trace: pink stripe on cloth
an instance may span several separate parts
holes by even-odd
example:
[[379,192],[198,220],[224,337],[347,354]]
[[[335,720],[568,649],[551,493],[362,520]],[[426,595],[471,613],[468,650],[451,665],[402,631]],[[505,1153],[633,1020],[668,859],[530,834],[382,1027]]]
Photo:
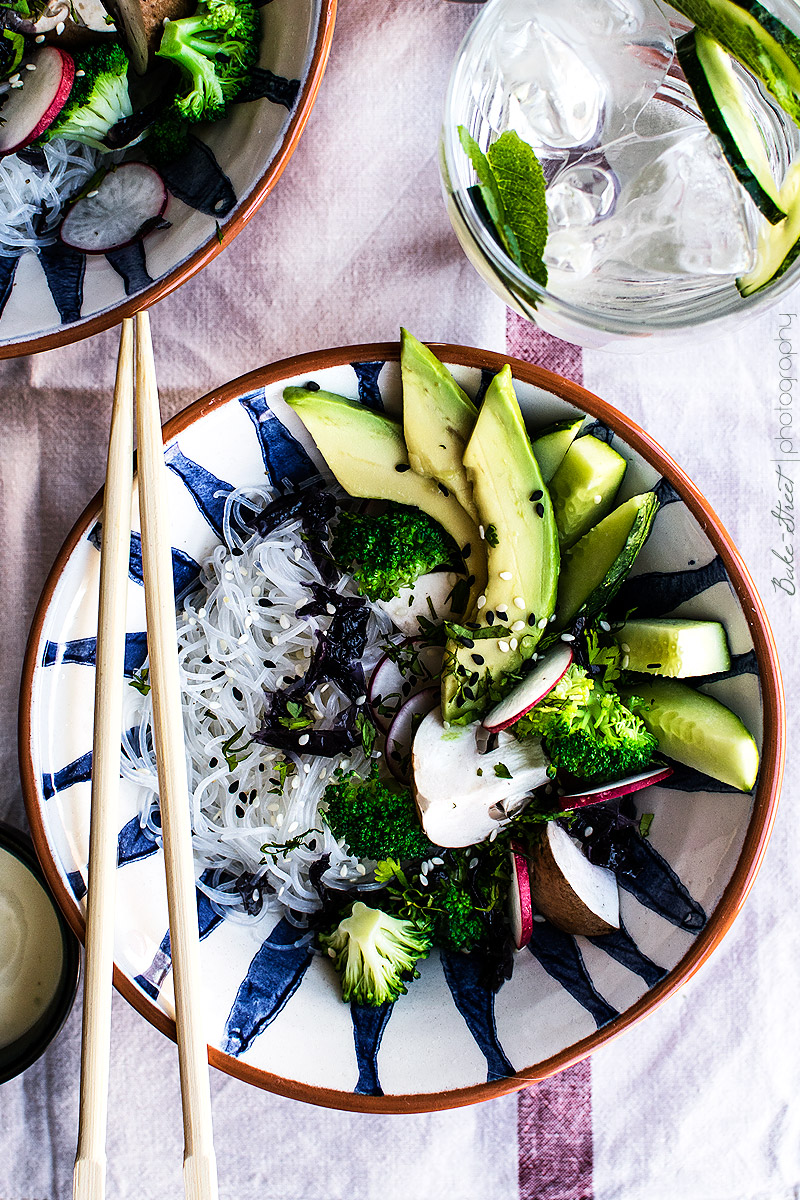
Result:
[[507,313],[506,334],[507,349],[509,353],[524,360],[562,375],[579,384],[582,384],[582,351],[580,347],[571,344],[546,333],[533,324],[509,309]]
[[[593,1200],[593,1151],[591,1115],[591,1067],[588,1059],[518,1094],[518,1174],[519,1200]],[[506,339],[509,354],[582,383],[582,353],[580,348],[551,336],[510,310],[507,314]]]

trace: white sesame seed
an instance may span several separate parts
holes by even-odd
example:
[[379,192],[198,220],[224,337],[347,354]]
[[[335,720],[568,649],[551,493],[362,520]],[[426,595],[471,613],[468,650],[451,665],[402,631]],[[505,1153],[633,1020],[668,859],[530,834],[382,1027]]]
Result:
[[483,608],[486,604],[487,600],[485,594],[478,597],[476,604],[479,610]]
[[485,540],[485,528],[482,524],[480,525],[479,526],[479,535],[482,540]]
[[420,885],[427,888],[428,882],[427,878],[424,875],[420,875],[419,880]]
[[542,617],[537,623],[537,628],[542,629],[546,628],[548,623],[547,618]]
[[279,803],[275,802],[277,803],[272,803],[267,806],[267,809],[269,812],[276,813],[280,807]]
[[294,551],[294,556],[295,560],[299,561],[302,557],[303,553],[302,547],[296,547]]
[[512,651],[516,651],[519,645],[517,637],[510,638],[509,646]]
[[469,863],[469,869],[474,869],[478,864],[479,860],[477,857],[473,857]]
[[22,88],[23,85],[21,81],[16,83],[11,84],[12,89],[17,89]]
[[522,620],[518,620],[511,625],[512,632],[518,632],[522,631],[525,627],[526,623]]
[[508,581],[512,579],[512,573],[509,571],[504,571],[499,573],[499,578],[505,581]]
[[279,620],[280,627],[285,630],[289,630],[291,624],[290,620],[286,614],[282,614]]
[[256,598],[261,596],[262,592],[262,588],[257,584],[252,587],[251,591],[251,595]]
[[326,606],[326,611],[329,615],[333,615],[337,612],[336,606],[329,602]]
[[509,652],[510,646],[508,642],[504,640],[499,640],[497,644],[500,651],[504,653]]
[[593,497],[595,505],[596,504],[600,504],[601,503],[603,498],[601,494],[597,494]]
[[283,823],[285,818],[283,813],[278,812],[276,816],[275,823],[275,827],[280,828]]
[[244,657],[249,666],[254,666],[254,661],[251,655],[248,652]]
[[274,635],[272,635],[271,640],[271,642],[273,646],[277,646],[279,644],[279,640],[278,636]]
[[343,770],[349,769],[351,765],[351,761],[349,758],[345,758],[341,761],[340,765]]
[[298,739],[298,744],[303,746],[309,743],[309,734],[302,734]]
[[545,917],[540,914],[535,914],[533,917],[533,921],[537,923],[545,923]]
[[554,613],[549,617],[549,622],[551,623],[555,622],[556,618],[556,613]]
[[319,776],[320,780],[324,779],[327,775],[327,771],[325,767],[321,768],[319,772]]
[[235,674],[231,667],[225,668],[225,674],[228,678],[233,679],[235,678]]
[[296,790],[300,788],[301,784],[299,777],[295,777],[292,781],[291,786],[291,790]]
[[190,626],[196,626],[197,624],[197,620],[195,617],[191,617],[188,622]]
[[78,77],[85,77],[86,72],[82,69],[80,69],[75,72],[77,78]]
[[433,857],[430,861],[433,865],[438,866],[444,866],[444,860],[440,857]]
[[359,706],[365,704],[367,699],[366,694],[361,694],[355,699],[355,704]]
[[620,647],[624,654],[630,654],[630,646],[625,643],[620,643]]
[[593,833],[593,826],[589,826],[584,829],[584,836],[587,837],[591,836]]
[[238,645],[245,645],[249,640],[248,634],[242,634],[239,638],[237,642]]
[[254,622],[254,619],[252,615],[248,615],[245,619],[244,624],[246,628],[251,628]]
[[286,833],[289,834],[293,833],[297,829],[299,828],[299,824],[296,820],[288,826]]
[[561,635],[561,641],[568,643],[574,642],[575,638],[574,635],[567,633]]
[[524,598],[519,596],[513,598],[513,603],[517,608],[524,609],[526,606]]
[[443,721],[443,728],[447,730],[451,729],[451,723],[448,721]]
[[611,628],[610,624],[606,621],[602,620],[599,623],[602,630],[609,632]]
[[380,759],[382,756],[382,752],[379,750],[373,750],[371,757],[373,759]]
[[201,619],[205,618],[207,614],[207,611],[205,607],[201,607],[198,611],[197,616]]
[[20,81],[20,76],[18,72],[16,72],[11,76],[9,77],[9,81],[12,85]]
[[42,44],[45,40],[45,38],[43,34],[41,34],[36,36],[35,41],[36,44]]
[[[98,195],[98,189],[94,189],[86,193],[86,198],[91,198]],[[232,570],[230,573],[231,577],[233,576]]]
[[28,63],[27,65],[26,63],[26,70],[31,71],[35,71],[36,69],[36,64],[32,63]]
[[[331,947],[327,948],[327,953],[329,957],[334,958],[336,957],[336,951]],[[165,24],[168,20],[168,18],[165,18]]]
[[311,768],[310,764],[307,763],[303,765],[303,770],[305,774],[310,774]]
[[497,837],[498,833],[498,829],[494,829],[491,833],[489,837],[489,842],[494,842]]
[[345,878],[348,873],[347,867],[344,863],[340,868],[340,877]]
[[430,864],[427,862],[423,862],[421,866],[421,874],[427,876],[430,869]]
[[621,666],[624,670],[628,667],[630,659],[628,655],[624,655],[621,662]]

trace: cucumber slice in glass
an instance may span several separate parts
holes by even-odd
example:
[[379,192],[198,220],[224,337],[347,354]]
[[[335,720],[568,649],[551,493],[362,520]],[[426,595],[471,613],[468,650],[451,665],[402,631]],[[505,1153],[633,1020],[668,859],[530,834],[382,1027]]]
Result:
[[778,184],[773,177],[761,132],[746,103],[743,89],[730,57],[716,40],[698,30],[694,30],[676,40],[676,48],[680,64],[710,130],[718,139],[726,159],[742,187],[746,190],[768,221],[776,225],[786,216],[778,201]]
[[779,193],[779,203],[787,214],[786,219],[776,226],[764,224],[759,233],[756,266],[748,273],[736,280],[736,284],[741,295],[746,297],[758,291],[784,274],[800,254],[800,163],[795,163],[790,168]]

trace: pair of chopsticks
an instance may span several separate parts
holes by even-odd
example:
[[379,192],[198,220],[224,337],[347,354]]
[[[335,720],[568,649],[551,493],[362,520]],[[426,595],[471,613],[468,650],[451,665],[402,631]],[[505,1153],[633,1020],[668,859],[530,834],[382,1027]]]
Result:
[[105,1191],[107,1114],[114,945],[114,912],[128,565],[130,552],[134,402],[135,395],[138,451],[138,481],[151,693],[167,888],[184,1131],[184,1189],[187,1200],[216,1200],[218,1189],[212,1127],[207,1045],[203,1027],[195,882],[179,681],[171,542],[158,394],[148,314],[143,312],[123,321],[115,387],[103,512],[95,702],[80,1103],[79,1138],[73,1180],[73,1200],[102,1200]]

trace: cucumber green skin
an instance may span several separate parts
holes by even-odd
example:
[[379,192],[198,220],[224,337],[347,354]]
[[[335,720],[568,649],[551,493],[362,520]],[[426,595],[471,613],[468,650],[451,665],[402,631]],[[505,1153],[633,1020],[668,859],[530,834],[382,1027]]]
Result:
[[755,741],[738,716],[716,699],[675,680],[647,678],[619,689],[625,699],[635,696],[643,700],[649,708],[635,709],[647,728],[657,739],[660,751],[673,759],[744,792],[750,792],[756,781],[760,756]]
[[793,62],[800,65],[800,39],[761,4],[756,0],[731,0],[738,6],[750,14],[782,48]]
[[[761,81],[793,120],[800,126],[800,42],[797,51],[787,52],[786,45],[799,42],[784,25],[780,40],[759,22],[752,6],[741,4],[734,0],[671,0],[673,7],[695,23],[701,30],[714,38]],[[781,23],[772,17],[771,30]]]
[[[679,61],[709,129],[719,140],[724,156],[741,186],[746,190],[769,223],[777,224],[787,215],[779,208],[774,198],[765,190],[741,151],[718,103],[713,88],[713,81],[704,66],[696,44],[695,30],[677,39],[676,46]],[[744,119],[752,120],[745,110]]]
[[539,465],[543,481],[549,483],[576,437],[584,421],[584,417],[573,421],[562,421],[548,428],[532,441],[532,448]]
[[[779,199],[787,213],[785,221],[774,227],[763,227],[758,239],[758,261],[752,271],[736,280],[736,285],[741,295],[746,297],[759,291],[782,276],[800,256],[800,164],[795,163],[791,166],[779,194]],[[788,247],[780,258],[780,247],[783,243]]]
[[[588,592],[577,607],[574,602],[566,609],[561,599],[557,608],[556,629],[564,629],[578,612],[590,619],[606,611],[611,601],[630,571],[635,559],[647,540],[660,504],[653,492],[646,494],[636,513],[622,550],[610,564],[600,583]],[[564,580],[571,584],[569,554],[562,564],[562,577],[560,581],[560,597],[564,591]],[[592,536],[590,530],[586,537]]]

